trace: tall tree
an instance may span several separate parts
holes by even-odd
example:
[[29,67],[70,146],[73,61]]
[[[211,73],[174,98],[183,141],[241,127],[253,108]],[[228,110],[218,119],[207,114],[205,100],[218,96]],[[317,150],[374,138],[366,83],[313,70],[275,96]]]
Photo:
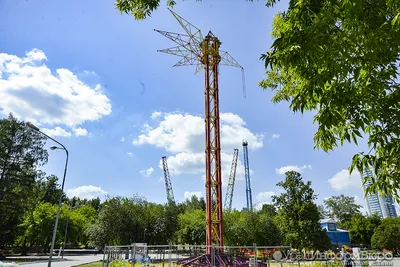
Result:
[[361,214],[356,214],[352,216],[351,222],[346,223],[349,231],[351,242],[354,245],[367,247],[371,247],[371,239],[373,235],[375,230],[381,223],[380,217],[376,214],[371,215],[366,217]]
[[[37,200],[41,202],[47,202],[53,204],[58,204],[59,198],[60,198],[61,190],[60,186],[58,184],[58,179],[55,175],[51,175],[44,178],[45,179],[38,180],[37,186],[38,188],[38,198]],[[64,199],[65,198],[65,194],[63,194]]]
[[183,201],[183,205],[186,210],[194,210],[199,209],[205,211],[206,207],[206,205],[205,201],[203,197],[197,197],[196,195],[192,195],[191,198],[186,199],[184,203]]
[[252,245],[255,243],[261,246],[264,245],[280,245],[282,242],[282,236],[280,230],[275,222],[273,213],[270,210],[266,212],[250,212],[244,211],[240,212],[236,210],[230,212],[226,211],[224,218],[224,227],[226,244],[234,246],[243,245]]
[[377,227],[371,239],[373,248],[388,249],[393,251],[396,256],[400,249],[400,218],[388,218],[383,220],[381,225]]
[[[120,197],[109,198],[104,202],[96,220],[86,231],[89,236],[91,245],[102,247],[105,245],[117,245],[130,244],[136,242],[142,242],[146,241],[147,229],[147,221],[154,221],[146,215],[146,207],[150,213],[150,207],[147,202],[142,198],[136,196],[132,198]],[[149,227],[149,233],[154,229]]]
[[270,204],[263,204],[261,210],[259,212],[263,214],[267,214],[268,216],[273,217],[277,215],[276,207],[274,205]]
[[359,214],[361,206],[355,203],[355,197],[345,196],[343,194],[338,196],[333,196],[329,198],[324,200],[324,203],[327,209],[327,215],[332,218],[336,220],[342,228],[347,222],[349,222],[354,214]]
[[188,244],[201,245],[205,244],[206,238],[205,233],[206,235],[206,220],[205,211],[197,209],[195,210],[191,210],[179,215],[178,218],[179,229],[177,233],[178,242],[182,244]]
[[48,153],[43,147],[45,143],[45,138],[35,131],[30,130],[24,122],[18,122],[11,113],[8,118],[0,120],[0,212],[1,216],[0,225],[0,247],[8,243],[12,243],[17,234],[18,226],[22,221],[27,205],[26,198],[33,190],[35,183],[35,179],[38,174],[37,168],[47,162]]
[[325,207],[324,205],[318,205],[318,208],[320,215],[321,218],[325,218],[329,216],[328,212]]
[[311,182],[304,183],[299,172],[290,171],[285,173],[286,179],[276,185],[280,187],[285,191],[278,196],[273,196],[273,200],[276,204],[278,208],[279,223],[283,233],[285,234],[285,240],[287,245],[291,244],[294,248],[300,248],[323,249],[331,246],[329,238],[325,230],[322,230],[319,221],[321,217],[317,206],[314,202],[316,196],[311,186]]
[[[349,169],[351,173],[355,167],[361,172],[366,168],[374,167],[377,178],[371,179],[372,185],[368,187],[367,192],[383,191],[397,196],[400,183],[400,141],[400,83],[397,78],[399,69],[400,35],[399,2],[390,0],[375,1],[371,0],[338,1],[334,0],[311,0],[303,1],[291,0],[287,11],[277,14],[274,20],[272,34],[275,40],[270,50],[261,57],[265,60],[267,78],[259,83],[263,88],[277,91],[272,102],[288,101],[293,112],[315,111],[314,122],[318,123],[318,129],[314,136],[315,146],[329,152],[341,143],[356,142],[364,136],[368,138],[369,150],[356,154]],[[268,0],[269,5],[273,5],[277,0]]]

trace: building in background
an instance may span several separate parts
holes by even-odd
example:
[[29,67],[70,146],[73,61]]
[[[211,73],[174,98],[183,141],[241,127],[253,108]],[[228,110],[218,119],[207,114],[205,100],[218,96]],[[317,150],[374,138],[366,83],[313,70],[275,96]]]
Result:
[[[379,196],[379,194],[369,194],[365,198],[369,215],[370,214],[377,214],[382,218],[393,218],[397,217],[397,213],[395,207],[393,199],[389,196]],[[368,177],[374,177],[375,174],[374,174],[373,170],[369,170],[365,169],[362,176],[363,180]],[[365,194],[365,188],[372,183],[369,181],[363,186],[364,196]]]
[[331,243],[334,248],[339,248],[339,249],[344,245],[350,246],[350,239],[349,232],[346,230],[341,229],[337,228],[336,223],[336,221],[332,219],[321,219],[320,222],[321,227],[326,230],[328,235],[331,240]]

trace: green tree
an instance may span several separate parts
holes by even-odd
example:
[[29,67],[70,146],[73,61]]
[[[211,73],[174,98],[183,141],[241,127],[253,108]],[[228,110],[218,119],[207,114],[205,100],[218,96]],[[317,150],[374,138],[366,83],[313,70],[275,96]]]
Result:
[[36,244],[36,239],[31,235],[27,228],[31,227],[34,222],[34,212],[38,210],[38,205],[44,203],[48,203],[52,205],[58,204],[59,199],[61,192],[60,186],[57,184],[58,178],[53,175],[47,176],[43,171],[38,171],[37,177],[34,185],[30,189],[25,191],[23,198],[25,209],[22,213],[23,217],[23,223],[19,224],[17,229],[19,234],[14,240],[14,245],[20,245],[22,248],[22,252],[24,255],[28,252],[29,248]]
[[375,230],[381,223],[380,217],[376,214],[366,217],[361,214],[356,214],[352,216],[351,221],[347,224],[350,236],[351,242],[354,245],[360,245],[366,247],[371,247],[371,239],[373,234]]
[[146,208],[150,205],[142,198],[136,196],[131,198],[121,197],[108,198],[102,205],[102,207],[95,222],[87,228],[86,233],[88,234],[91,245],[102,247],[105,245],[117,245],[130,244],[136,242],[144,242],[146,238],[147,226],[145,221],[149,219],[146,214]]
[[206,205],[205,201],[203,197],[200,197],[200,198],[195,195],[192,195],[190,199],[189,198],[185,200],[186,201],[182,203],[184,209],[190,211],[199,209],[205,211],[206,209]]
[[278,208],[278,222],[282,231],[285,236],[285,242],[287,245],[291,244],[295,248],[325,249],[331,246],[329,238],[325,230],[322,230],[319,222],[320,218],[320,214],[317,206],[314,202],[316,196],[311,186],[311,182],[304,183],[299,172],[290,171],[285,173],[286,179],[276,185],[280,187],[285,191],[278,196],[273,196],[273,199]]
[[[97,214],[96,210],[89,204],[81,206],[75,207],[69,207],[68,212],[68,224],[66,245],[79,246],[83,246],[87,248],[89,245],[89,236],[87,230],[95,221]],[[64,236],[67,225],[63,225],[61,229],[63,233],[62,232],[62,236]]]
[[258,212],[237,211],[237,210],[230,211],[225,211],[224,216],[224,229],[225,243],[232,246],[245,245],[252,245],[255,243],[259,245],[280,245],[282,242],[282,234],[275,221],[276,211],[274,205],[264,204],[263,209]]
[[177,232],[179,226],[177,222],[178,222],[178,217],[180,213],[179,206],[172,202],[173,203],[167,203],[165,206],[165,215],[166,225],[165,223],[166,239],[164,243],[165,244],[173,241],[177,238],[176,237],[175,233]]
[[343,194],[338,196],[333,196],[329,198],[324,200],[324,203],[327,209],[327,214],[330,218],[335,219],[338,223],[340,227],[344,227],[347,222],[349,222],[354,214],[360,214],[360,210],[361,206],[355,203],[355,197],[344,196]]
[[[160,4],[160,0],[116,0],[115,4],[117,9],[122,13],[124,13],[133,15],[136,20],[142,20],[151,15],[152,12],[158,8]],[[167,0],[167,6],[171,7],[175,5],[175,1],[173,0]]]
[[177,233],[178,242],[182,244],[188,244],[201,245],[205,244],[206,238],[206,220],[205,211],[197,209],[196,210],[192,210],[178,215],[178,219],[179,229]]
[[[37,181],[37,191],[38,193],[36,201],[45,202],[47,202],[53,204],[58,204],[59,198],[60,198],[61,190],[60,186],[58,184],[58,179],[55,175],[52,175],[48,176],[43,179]],[[63,194],[64,199],[65,198],[65,194]]]
[[271,204],[263,204],[262,206],[262,210],[261,208],[260,213],[265,214],[266,214],[271,217],[273,217],[277,215],[277,211],[275,206]]
[[383,249],[387,249],[392,250],[396,255],[400,250],[400,218],[388,218],[383,220],[382,219],[382,224],[376,228],[373,235],[371,240],[372,242],[372,246],[376,248]]
[[[41,203],[36,206],[31,216],[30,215],[26,216],[24,221],[22,225],[25,230],[24,236],[25,242],[29,243],[29,247],[35,245],[43,247],[43,252],[49,251],[54,227],[54,221],[57,213],[58,205],[47,202],[48,203]],[[64,204],[61,209],[59,226],[57,230],[57,238],[56,242],[59,244],[62,243],[62,239],[68,214],[68,208]]]
[[320,215],[321,218],[325,218],[329,216],[328,212],[325,207],[324,205],[318,205],[318,208]]
[[43,147],[45,143],[45,139],[38,133],[30,130],[24,122],[19,122],[10,114],[8,118],[0,120],[0,212],[1,216],[0,225],[0,248],[6,244],[13,244],[14,240],[19,233],[18,225],[23,221],[24,214],[28,207],[28,202],[25,200],[32,194],[35,183],[35,179],[39,173],[37,167],[47,163],[47,152]]
[[[261,87],[277,91],[272,102],[288,101],[293,112],[315,111],[314,122],[318,123],[318,129],[314,136],[315,146],[327,152],[346,142],[356,142],[364,136],[368,138],[368,144],[372,150],[356,154],[349,169],[352,173],[354,166],[361,172],[366,168],[374,167],[377,178],[371,180],[372,185],[368,187],[367,192],[375,192],[380,191],[398,196],[400,180],[400,169],[396,167],[400,165],[400,116],[398,68],[400,45],[400,37],[399,2],[389,0],[377,1],[369,0],[341,1],[321,0],[297,1],[291,0],[287,11],[277,14],[273,24],[272,35],[275,40],[270,50],[261,57],[265,60],[267,78],[259,83]],[[269,0],[269,4],[272,5],[277,1]]]

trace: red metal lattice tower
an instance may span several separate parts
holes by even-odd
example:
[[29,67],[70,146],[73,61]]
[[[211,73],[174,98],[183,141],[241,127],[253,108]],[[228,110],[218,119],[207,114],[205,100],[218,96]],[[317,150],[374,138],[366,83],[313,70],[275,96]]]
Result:
[[243,68],[227,52],[219,50],[221,43],[218,38],[213,35],[211,31],[203,38],[200,30],[189,22],[170,10],[173,15],[178,21],[187,34],[180,34],[157,30],[156,31],[178,44],[178,46],[158,51],[183,57],[175,66],[180,66],[197,65],[196,69],[196,73],[204,68],[205,74],[205,147],[206,169],[206,240],[207,254],[211,254],[212,248],[212,244],[222,248],[224,244],[223,232],[222,192],[221,156],[220,135],[219,98],[218,76],[219,70],[219,65],[226,65],[228,66],[241,67],[243,76]]

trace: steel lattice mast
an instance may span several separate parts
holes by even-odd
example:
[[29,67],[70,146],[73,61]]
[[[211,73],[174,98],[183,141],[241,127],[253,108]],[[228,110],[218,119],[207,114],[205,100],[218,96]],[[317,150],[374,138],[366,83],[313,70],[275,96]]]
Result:
[[166,191],[167,199],[168,203],[175,203],[175,201],[172,187],[171,180],[168,167],[167,162],[166,156],[163,156],[162,159],[163,168],[164,174]]
[[225,209],[230,211],[232,207],[233,194],[234,190],[235,180],[236,176],[236,172],[238,156],[238,149],[234,149],[233,159],[230,173],[228,185],[225,198],[224,207]]
[[207,253],[211,255],[212,245],[215,244],[220,247],[224,246],[223,231],[222,198],[222,191],[220,133],[219,98],[218,76],[219,70],[219,65],[224,65],[242,68],[227,52],[219,50],[221,43],[217,37],[215,37],[211,31],[204,37],[199,29],[183,18],[171,10],[170,11],[184,29],[187,34],[180,34],[157,30],[156,31],[175,42],[178,46],[158,51],[182,57],[181,60],[173,66],[183,66],[196,65],[196,73],[203,69],[205,70],[205,134],[206,178],[206,239]]
[[243,145],[244,161],[245,173],[246,191],[247,209],[248,211],[252,211],[253,210],[252,199],[251,187],[250,178],[249,166],[248,151],[248,143],[247,141],[243,141]]

